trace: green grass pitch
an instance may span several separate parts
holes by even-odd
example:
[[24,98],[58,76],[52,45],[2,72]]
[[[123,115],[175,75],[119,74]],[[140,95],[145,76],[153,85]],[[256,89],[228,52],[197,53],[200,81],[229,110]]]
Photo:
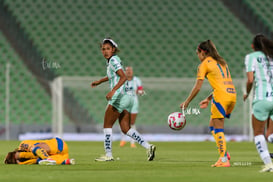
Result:
[[[255,149],[254,143],[248,142],[228,142],[228,149],[231,155],[231,168],[213,168],[209,166],[219,159],[214,142],[153,142],[157,147],[156,158],[153,162],[146,161],[146,152],[140,145],[135,149],[130,148],[128,144],[123,148],[120,148],[118,142],[113,142],[113,153],[115,158],[119,157],[120,159],[113,162],[95,162],[94,159],[103,153],[103,142],[67,142],[70,150],[70,157],[76,159],[77,164],[73,166],[63,166],[65,165],[53,166],[25,165],[8,165],[0,164],[0,182],[17,182],[21,181],[32,182],[46,182],[50,181],[79,182],[87,181],[102,182],[148,182],[185,181],[183,182],[211,181],[232,182],[232,180],[243,182],[252,182],[257,181],[268,182],[273,180],[273,173],[259,173],[262,163]],[[0,141],[0,155],[2,162],[7,152],[13,150],[19,143],[19,141]],[[269,145],[269,149],[273,150],[273,145]]]

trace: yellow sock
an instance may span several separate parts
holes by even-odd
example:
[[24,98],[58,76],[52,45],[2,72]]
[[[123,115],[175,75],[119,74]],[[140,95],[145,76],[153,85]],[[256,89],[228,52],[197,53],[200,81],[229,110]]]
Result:
[[224,134],[224,132],[218,132],[214,135],[216,136],[216,141],[218,148],[220,156],[220,157],[224,157],[226,153],[226,142]]
[[45,159],[49,157],[48,153],[47,153],[45,149],[44,151],[44,149],[39,147],[35,147],[32,151],[34,155],[35,155],[42,159]]
[[219,155],[220,153],[219,148],[217,142],[217,138],[215,134],[214,128],[212,127],[210,127],[210,130],[212,131],[210,131],[212,135],[213,136],[216,143],[216,145]]

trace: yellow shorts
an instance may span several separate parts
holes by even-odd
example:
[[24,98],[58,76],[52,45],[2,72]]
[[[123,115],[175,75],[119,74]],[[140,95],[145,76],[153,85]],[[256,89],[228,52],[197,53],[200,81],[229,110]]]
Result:
[[211,108],[211,117],[212,119],[217,118],[230,118],[230,115],[235,106],[236,102],[237,101],[224,101],[216,102],[213,98]]

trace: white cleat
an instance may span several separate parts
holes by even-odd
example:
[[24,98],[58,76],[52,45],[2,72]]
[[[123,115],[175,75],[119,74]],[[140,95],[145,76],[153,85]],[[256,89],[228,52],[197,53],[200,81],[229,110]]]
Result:
[[271,163],[266,165],[265,165],[262,170],[258,171],[262,173],[263,172],[273,172],[273,164]]
[[56,165],[56,161],[51,159],[46,159],[39,161],[39,165]]
[[103,156],[96,158],[95,161],[102,162],[114,161],[114,159],[115,158],[106,156]]

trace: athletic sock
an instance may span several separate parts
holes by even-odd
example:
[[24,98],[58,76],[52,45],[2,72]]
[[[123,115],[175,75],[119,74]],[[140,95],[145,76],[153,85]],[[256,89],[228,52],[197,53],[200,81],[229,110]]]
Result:
[[268,139],[268,142],[273,143],[273,134],[272,134],[270,135],[269,135],[267,139]]
[[211,126],[209,127],[210,131],[210,132],[214,138],[216,144],[217,150],[218,148],[218,153],[220,154],[219,148],[217,142],[217,138],[215,134],[215,131],[213,126]]
[[272,162],[270,157],[266,141],[264,135],[258,135],[254,137],[254,141],[256,146],[256,148],[259,154],[265,165],[270,163]]
[[38,146],[36,148],[35,146],[32,150],[32,153],[42,159],[45,159],[49,157],[49,156],[45,149],[42,148]]
[[104,146],[105,152],[107,157],[112,157],[112,128],[105,128],[103,129],[105,138],[104,142]]
[[217,144],[219,153],[222,160],[222,162],[226,162],[227,161],[226,146],[226,142],[224,133],[224,129],[215,129],[216,142]]
[[[130,143],[133,144],[135,143],[135,141],[132,137]],[[136,129],[135,125],[131,125],[131,128],[135,130],[136,130]]]
[[136,141],[142,146],[147,149],[149,149],[150,145],[148,142],[143,139],[143,138],[135,129],[131,128],[130,128],[126,134],[132,138]]

